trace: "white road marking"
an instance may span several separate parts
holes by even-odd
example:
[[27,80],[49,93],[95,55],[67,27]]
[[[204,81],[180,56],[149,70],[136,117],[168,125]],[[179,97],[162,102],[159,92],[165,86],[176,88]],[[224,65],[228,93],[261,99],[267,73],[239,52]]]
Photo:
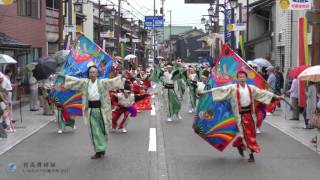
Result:
[[155,116],[156,115],[155,106],[153,104],[152,106],[151,113],[150,111],[151,116]]
[[157,142],[156,144],[157,139],[156,132],[156,128],[150,128],[149,133],[149,146],[148,151],[150,151],[155,152],[157,148]]

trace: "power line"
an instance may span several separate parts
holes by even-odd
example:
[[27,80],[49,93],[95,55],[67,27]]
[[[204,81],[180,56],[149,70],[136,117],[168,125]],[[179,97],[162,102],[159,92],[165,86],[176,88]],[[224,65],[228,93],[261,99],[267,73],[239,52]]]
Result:
[[152,9],[140,4],[135,0],[131,0],[137,5],[138,5],[139,8],[145,9],[144,13],[149,13],[147,12],[152,11]]

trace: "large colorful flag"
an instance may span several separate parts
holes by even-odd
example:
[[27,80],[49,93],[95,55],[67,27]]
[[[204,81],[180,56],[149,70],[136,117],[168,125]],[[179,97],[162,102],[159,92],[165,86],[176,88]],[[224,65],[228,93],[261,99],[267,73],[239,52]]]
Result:
[[[205,94],[201,96],[199,102],[197,112],[198,118],[194,121],[193,126],[194,131],[201,137],[211,145],[218,150],[222,152],[235,137],[237,133],[237,123],[235,118],[232,112],[230,103],[228,100],[224,101],[217,102],[213,101],[211,92],[210,94]],[[218,87],[214,77],[214,74],[210,76],[207,85],[207,89]]]
[[[221,101],[217,102],[213,101],[211,93],[200,96],[197,113],[198,118],[194,121],[193,128],[196,133],[219,151],[223,151],[234,138],[237,132],[237,123],[231,108],[230,100]],[[207,83],[207,88],[212,88],[222,86],[229,84],[236,83],[236,76],[238,71],[245,71],[248,75],[247,83],[255,85],[261,88],[267,88],[268,86],[267,82],[255,71],[238,55],[227,45],[224,45],[221,52],[219,60],[213,70],[212,74]]]
[[[80,35],[76,44],[70,51],[69,55],[67,56],[67,60],[60,70],[63,74],[76,77],[88,78],[87,66],[89,62],[94,62],[99,70],[99,78],[107,78],[109,77],[113,62],[112,58],[106,53],[97,45],[89,39],[84,35]],[[77,91],[69,90],[65,90],[61,89],[59,84],[63,81],[61,78],[57,78],[55,82],[57,88],[53,93],[53,98],[60,101],[58,102],[63,105],[67,112],[71,115],[77,116],[81,115],[82,105],[81,93]]]
[[99,76],[101,78],[108,78],[109,76],[110,69],[112,68],[113,61],[111,57],[106,53],[97,45],[84,35],[80,35],[77,42],[73,48],[71,49],[66,62],[63,66],[61,70],[64,74],[71,76],[80,77],[84,77],[84,78],[88,77],[88,75],[87,68],[88,70],[87,64],[90,62],[94,62],[98,68],[100,73]]
[[231,81],[235,82],[237,78],[237,72],[242,71],[246,72],[248,74],[247,83],[250,84],[254,85],[262,89],[266,89],[270,86],[268,84],[262,76],[252,68],[237,54],[227,45],[224,45],[218,62],[217,63],[215,68],[217,73],[219,76],[214,77],[216,78],[225,80],[228,79]]

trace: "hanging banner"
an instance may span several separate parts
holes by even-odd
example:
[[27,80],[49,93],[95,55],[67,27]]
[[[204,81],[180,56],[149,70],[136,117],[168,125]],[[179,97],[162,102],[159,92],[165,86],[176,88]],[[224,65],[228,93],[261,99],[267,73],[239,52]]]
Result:
[[232,24],[232,20],[231,17],[232,13],[230,9],[226,9],[225,12],[225,16],[226,14],[225,19],[225,43],[227,44],[231,44],[231,37],[232,35],[230,30],[227,29],[230,29],[230,25]]
[[286,10],[286,9],[297,10],[310,10],[312,5],[312,0],[280,0],[279,2],[278,0],[280,8]]
[[[309,56],[307,51],[309,50],[307,49],[306,48],[306,42],[305,38],[306,28],[305,30],[306,19],[303,17],[299,18],[298,26],[299,28],[299,49],[299,59],[298,64],[299,66],[306,65],[308,65],[305,63],[309,60],[305,59],[310,57],[307,56]],[[299,107],[304,107],[306,102],[305,90],[305,86],[304,81],[299,81]]]
[[14,0],[0,0],[0,5],[11,5],[12,4]]

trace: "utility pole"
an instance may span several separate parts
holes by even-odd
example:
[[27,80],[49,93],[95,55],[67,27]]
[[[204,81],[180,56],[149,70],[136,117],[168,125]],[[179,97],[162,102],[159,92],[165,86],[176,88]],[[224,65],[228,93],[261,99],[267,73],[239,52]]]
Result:
[[[71,26],[72,24],[72,12],[73,14],[72,7],[72,0],[68,0],[68,25]],[[71,45],[72,37],[72,32],[69,32],[70,43]]]
[[172,10],[169,10],[170,16],[170,22],[169,27],[169,31],[170,37],[169,35],[169,40],[171,40],[172,30]]
[[247,4],[246,9],[247,13],[246,13],[247,15],[246,20],[247,18],[246,22],[247,24],[246,33],[246,42],[250,41],[249,40],[249,15],[250,17],[249,12],[249,0],[247,0]]
[[118,25],[116,33],[116,43],[117,51],[117,55],[120,56],[121,52],[120,46],[120,42],[121,26],[121,0],[118,0],[118,18],[117,16]]
[[172,46],[171,42],[172,30],[172,10],[169,10],[170,16],[169,32],[169,43],[170,49],[169,47],[170,51],[170,59],[173,59],[172,54]]
[[63,34],[64,24],[63,9],[64,0],[59,0],[59,50],[63,49]]
[[[164,17],[164,1],[166,0],[161,0],[162,6],[160,12],[163,17]],[[164,28],[163,26],[162,39],[162,44],[164,44]]]
[[100,42],[101,44],[101,39],[100,35],[101,31],[101,0],[99,0],[98,3],[98,44],[101,45]]
[[153,57],[154,55],[153,59],[154,57],[154,62],[156,62],[156,31],[154,25],[154,19],[156,15],[156,11],[155,0],[154,1],[154,5],[153,12],[154,10],[153,25]]
[[320,46],[320,1],[318,0],[316,0],[312,2],[314,2],[314,6],[315,12],[313,13],[312,20],[312,28],[313,26],[312,33],[312,60],[311,65],[320,65],[320,58],[319,60],[320,54],[320,50],[319,52]]

